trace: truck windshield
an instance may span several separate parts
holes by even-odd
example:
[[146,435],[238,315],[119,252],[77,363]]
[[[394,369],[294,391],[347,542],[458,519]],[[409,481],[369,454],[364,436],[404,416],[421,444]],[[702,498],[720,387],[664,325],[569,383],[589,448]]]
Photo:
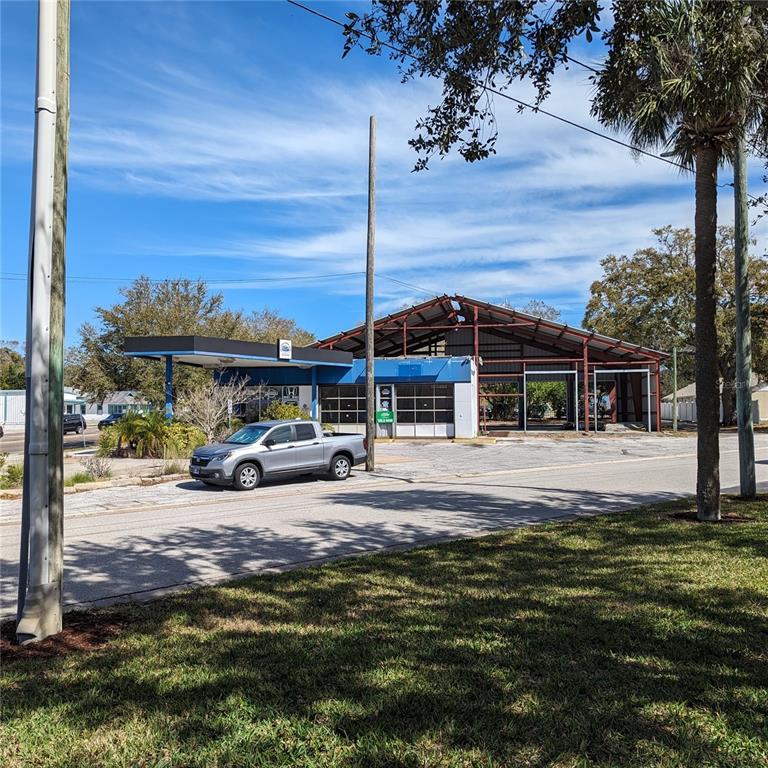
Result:
[[255,442],[260,438],[268,431],[270,427],[254,424],[247,425],[238,430],[227,438],[224,442],[238,444],[251,444]]

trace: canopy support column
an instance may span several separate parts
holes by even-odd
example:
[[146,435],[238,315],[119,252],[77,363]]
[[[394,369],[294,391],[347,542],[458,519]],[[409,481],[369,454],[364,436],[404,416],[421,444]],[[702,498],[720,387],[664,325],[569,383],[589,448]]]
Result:
[[165,386],[164,390],[165,394],[165,417],[167,421],[171,421],[173,417],[173,392],[172,385],[173,359],[172,355],[167,355],[165,358]]
[[319,420],[318,405],[318,396],[317,373],[317,369],[314,365],[311,369],[311,415],[314,420]]

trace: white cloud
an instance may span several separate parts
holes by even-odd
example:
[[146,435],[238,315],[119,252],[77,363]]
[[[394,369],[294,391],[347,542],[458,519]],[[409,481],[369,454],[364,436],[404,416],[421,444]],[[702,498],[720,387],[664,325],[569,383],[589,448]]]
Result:
[[[652,227],[693,225],[693,181],[662,162],[648,158],[637,160],[624,148],[540,114],[517,114],[515,105],[497,97],[496,110],[500,131],[497,156],[470,166],[454,154],[423,173],[411,174],[415,156],[407,144],[417,118],[439,99],[439,87],[428,80],[401,85],[394,70],[390,78],[362,77],[351,63],[344,81],[294,70],[281,81],[256,67],[239,68],[240,80],[228,76],[226,65],[213,74],[201,64],[188,68],[158,54],[149,75],[136,74],[142,68],[94,61],[93,77],[111,87],[85,93],[72,117],[72,173],[80,182],[125,193],[200,201],[254,202],[272,226],[253,231],[246,226],[198,241],[178,242],[175,231],[166,243],[130,242],[131,251],[214,261],[218,267],[236,266],[239,278],[357,271],[364,267],[368,114],[375,113],[379,122],[377,266],[380,271],[436,293],[461,292],[495,300],[507,297],[556,297],[561,304],[577,307],[599,272],[599,260],[609,252],[629,252],[650,242]],[[557,78],[546,109],[602,131],[589,117],[590,84],[580,70],[570,70]],[[379,310],[391,311],[422,294],[379,280]],[[360,296],[363,282],[350,278],[318,282],[326,292]],[[29,141],[28,133],[14,125],[4,128],[5,153]],[[719,201],[722,221],[732,220],[728,193]],[[229,287],[258,289],[262,283],[239,282]],[[529,90],[518,88],[519,98],[530,98]],[[765,237],[765,223],[755,234]],[[214,27],[210,35],[225,39]]]

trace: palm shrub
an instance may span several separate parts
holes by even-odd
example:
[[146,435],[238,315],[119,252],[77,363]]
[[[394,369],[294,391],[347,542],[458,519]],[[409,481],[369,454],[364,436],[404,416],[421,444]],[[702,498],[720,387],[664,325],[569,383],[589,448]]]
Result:
[[697,503],[699,520],[717,520],[720,516],[718,343],[716,325],[717,213],[718,167],[732,157],[737,141],[746,137],[763,156],[768,149],[768,6],[755,4],[685,0],[644,2],[617,0],[613,3],[614,26],[604,36],[609,52],[603,68],[594,77],[596,92],[592,110],[602,123],[628,132],[632,143],[640,149],[665,150],[684,168],[695,173],[695,301],[696,387],[698,432]]
[[111,428],[115,430],[117,437],[117,441],[114,452],[118,455],[126,454],[136,449],[137,435],[141,428],[145,417],[140,413],[131,411],[127,413]]
[[133,435],[136,455],[138,458],[150,457],[154,458],[163,457],[167,439],[167,428],[164,416],[158,409],[144,415],[137,421]]

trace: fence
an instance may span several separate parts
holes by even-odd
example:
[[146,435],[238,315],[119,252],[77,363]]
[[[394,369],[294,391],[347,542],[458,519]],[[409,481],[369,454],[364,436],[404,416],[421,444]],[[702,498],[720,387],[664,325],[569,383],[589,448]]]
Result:
[[[678,402],[678,422],[696,423],[697,419],[696,403],[693,401]],[[673,420],[673,404],[669,402],[661,402],[661,420],[670,422]],[[753,420],[754,424],[759,424],[761,419],[760,401],[754,399],[752,404]],[[723,410],[721,404],[720,411],[720,420],[723,421]]]

